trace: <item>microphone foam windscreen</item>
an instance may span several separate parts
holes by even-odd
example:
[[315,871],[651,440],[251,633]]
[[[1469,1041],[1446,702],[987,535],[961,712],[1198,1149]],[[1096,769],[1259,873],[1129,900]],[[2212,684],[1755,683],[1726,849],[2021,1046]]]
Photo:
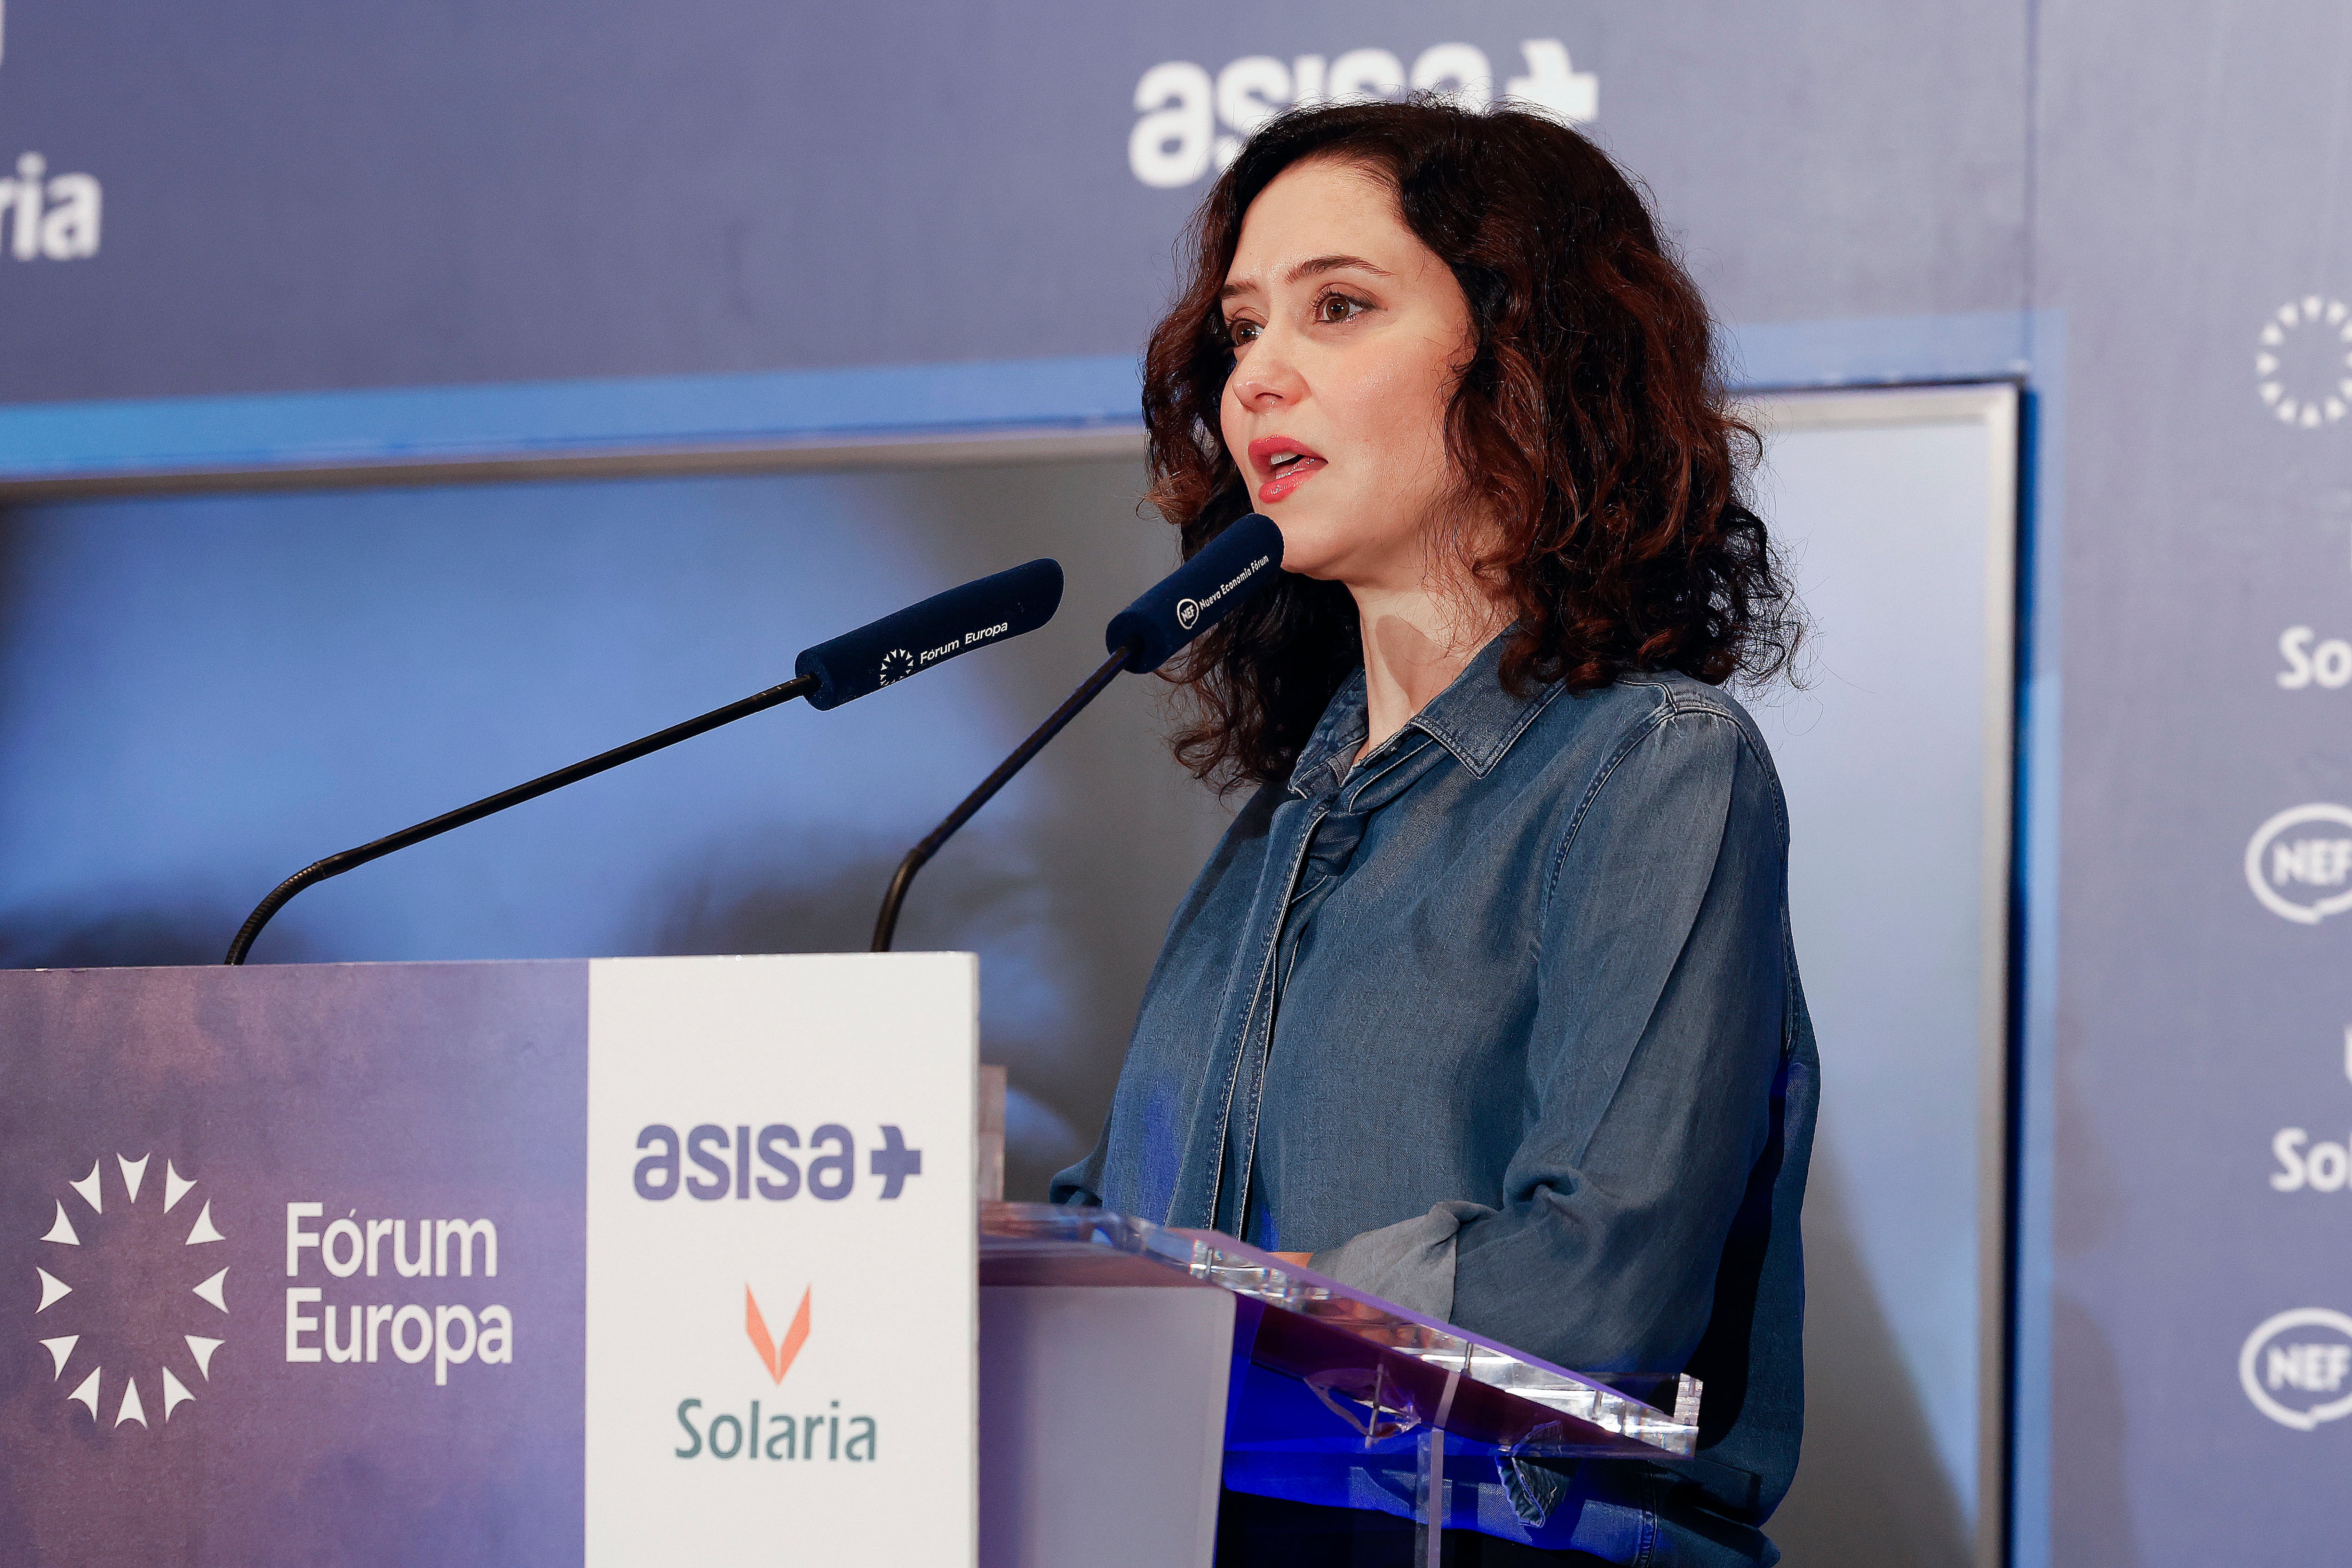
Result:
[[828,710],[965,653],[1034,631],[1051,621],[1062,596],[1065,577],[1057,560],[1042,559],[961,585],[802,652],[795,664],[796,676],[816,676],[820,687],[805,699],[811,707]]
[[1115,653],[1132,640],[1139,646],[1123,667],[1132,674],[1155,670],[1188,643],[1274,580],[1280,567],[1284,549],[1278,528],[1263,514],[1251,513],[1236,520],[1183,566],[1139,598],[1111,621],[1106,632],[1106,653]]

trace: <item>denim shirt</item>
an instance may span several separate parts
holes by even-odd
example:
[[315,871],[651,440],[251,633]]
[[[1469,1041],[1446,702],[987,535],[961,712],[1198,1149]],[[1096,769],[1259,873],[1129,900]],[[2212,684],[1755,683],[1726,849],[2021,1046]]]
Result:
[[1333,1277],[1583,1373],[1686,1372],[1704,1380],[1699,1458],[1620,1490],[1648,1501],[1643,1546],[1621,1562],[1771,1563],[1779,1554],[1759,1531],[1793,1477],[1802,1416],[1800,1218],[1819,1071],[1788,927],[1785,810],[1769,752],[1748,714],[1724,692],[1676,674],[1640,674],[1582,695],[1548,685],[1520,697],[1501,685],[1499,637],[1402,731],[1355,762],[1368,733],[1361,671],[1336,695],[1286,783],[1263,787],[1243,810],[1178,910],[1150,981],[1103,1137],[1088,1159],[1056,1176],[1053,1197],[1305,1252]]

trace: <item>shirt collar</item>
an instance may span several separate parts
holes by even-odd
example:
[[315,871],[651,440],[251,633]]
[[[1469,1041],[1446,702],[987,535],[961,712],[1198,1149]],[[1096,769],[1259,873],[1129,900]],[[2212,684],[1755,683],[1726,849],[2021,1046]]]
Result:
[[[1360,664],[1349,674],[1331,698],[1320,720],[1300,753],[1287,783],[1292,793],[1310,797],[1320,793],[1322,785],[1336,789],[1368,737],[1366,676]],[[1328,780],[1318,780],[1318,770],[1328,770]]]
[[[1452,683],[1403,727],[1427,735],[1452,754],[1475,777],[1484,778],[1562,688],[1556,683],[1547,683],[1528,697],[1515,696],[1501,684],[1500,664],[1510,635],[1508,629],[1489,640]],[[1318,794],[1317,770],[1327,769],[1334,785],[1343,780],[1368,733],[1365,674],[1360,665],[1341,685],[1300,754],[1288,782],[1293,793],[1308,796]]]

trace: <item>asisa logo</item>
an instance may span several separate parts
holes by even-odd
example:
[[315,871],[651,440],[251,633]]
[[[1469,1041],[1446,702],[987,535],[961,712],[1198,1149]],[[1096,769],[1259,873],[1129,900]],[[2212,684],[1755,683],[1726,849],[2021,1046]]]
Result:
[[2259,1411],[2282,1426],[2306,1432],[2352,1413],[2352,1316],[2325,1308],[2302,1308],[2278,1313],[2259,1325],[2244,1343],[2238,1364],[2242,1390]]
[[[751,1397],[742,1415],[722,1410],[705,1416],[702,1398],[687,1398],[677,1403],[676,1419],[685,1441],[671,1451],[679,1459],[870,1462],[878,1458],[878,1423],[871,1415],[842,1415],[839,1399],[827,1399],[823,1411],[804,1413],[777,1409],[772,1400],[763,1416],[761,1397]],[[771,1335],[752,1289],[745,1288],[746,1331],[757,1357],[773,1385],[780,1386],[810,1336],[813,1287],[805,1288],[793,1319],[781,1340]]]
[[[775,1123],[760,1126],[704,1124],[692,1126],[682,1138],[671,1124],[653,1124],[641,1128],[635,1147],[644,1153],[633,1170],[633,1186],[639,1197],[659,1203],[683,1193],[698,1200],[748,1199],[755,1194],[769,1201],[791,1200],[803,1192],[823,1202],[848,1198],[857,1186],[856,1139],[847,1127],[832,1122],[815,1126],[804,1148],[798,1132],[792,1124]],[[907,1180],[922,1174],[922,1150],[907,1146],[899,1125],[881,1124],[879,1146],[869,1150],[867,1176],[881,1179],[878,1193],[869,1182],[867,1190],[882,1200],[899,1199]]]
[[1571,123],[1598,118],[1598,78],[1573,69],[1569,51],[1559,39],[1530,39],[1518,46],[1526,74],[1499,78],[1486,51],[1467,42],[1437,43],[1418,52],[1409,69],[1400,56],[1384,47],[1354,47],[1332,57],[1312,53],[1286,59],[1255,54],[1229,61],[1214,77],[1194,61],[1164,61],[1143,72],[1132,103],[1139,118],[1129,132],[1129,159],[1131,172],[1141,183],[1157,188],[1185,187],[1230,164],[1249,134],[1287,109],[1322,103],[1395,99],[1409,91],[1436,91],[1474,109],[1485,110],[1497,93]]
[[161,1427],[210,1379],[215,1354],[226,1342],[226,1267],[208,1248],[227,1239],[215,1223],[209,1196],[183,1207],[199,1183],[181,1175],[169,1158],[158,1182],[147,1183],[152,1155],[133,1158],[117,1154],[111,1165],[101,1156],[82,1179],[65,1182],[75,1201],[58,1197],[36,1270],[40,1300],[33,1313],[36,1335],[53,1359],[53,1383],[102,1427]]
[[2247,846],[2243,864],[2245,877],[2258,902],[2281,917],[2303,925],[2316,925],[2326,918],[2352,908],[2352,809],[2330,803],[2311,803],[2279,812],[2259,826]]

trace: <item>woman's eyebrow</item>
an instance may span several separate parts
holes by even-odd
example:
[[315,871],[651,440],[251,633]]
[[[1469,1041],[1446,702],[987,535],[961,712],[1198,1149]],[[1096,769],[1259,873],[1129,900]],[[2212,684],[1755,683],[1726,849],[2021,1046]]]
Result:
[[1294,283],[1307,277],[1340,270],[1353,269],[1364,271],[1383,277],[1391,276],[1388,271],[1359,256],[1344,255],[1328,255],[1303,261],[1291,267],[1286,275],[1286,281]]
[[[1341,270],[1355,269],[1383,277],[1391,276],[1388,271],[1359,256],[1334,254],[1307,259],[1288,268],[1284,275],[1284,282],[1295,283],[1307,277]],[[1221,301],[1257,290],[1262,287],[1254,279],[1229,280],[1220,290],[1218,297]]]

